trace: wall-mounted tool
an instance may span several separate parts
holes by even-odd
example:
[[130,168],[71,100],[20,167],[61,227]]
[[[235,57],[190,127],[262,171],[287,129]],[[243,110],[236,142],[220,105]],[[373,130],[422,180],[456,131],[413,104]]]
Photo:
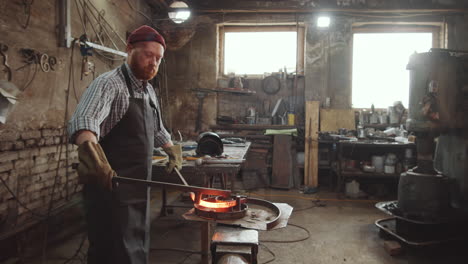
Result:
[[8,115],[12,110],[17,101],[17,96],[21,91],[11,82],[12,78],[12,72],[10,67],[8,63],[8,55],[7,57],[8,46],[4,44],[0,43],[0,53],[3,58],[4,71],[7,75],[7,80],[0,80],[0,123],[4,124],[6,121]]
[[279,78],[275,76],[267,76],[269,77],[265,77],[262,82],[262,90],[266,93],[270,95],[274,95],[274,94],[278,93],[281,88],[281,82]]
[[12,72],[10,67],[8,63],[8,54],[7,56],[8,47],[7,45],[0,43],[0,53],[3,58],[3,64],[5,68],[4,71],[7,75],[7,80],[10,81],[12,80]]
[[9,113],[12,111],[17,101],[17,97],[16,97],[20,92],[20,90],[11,82],[3,80],[0,80],[0,123],[5,124],[7,118]]
[[43,72],[48,72],[50,71],[49,56],[45,53],[40,56],[40,65]]

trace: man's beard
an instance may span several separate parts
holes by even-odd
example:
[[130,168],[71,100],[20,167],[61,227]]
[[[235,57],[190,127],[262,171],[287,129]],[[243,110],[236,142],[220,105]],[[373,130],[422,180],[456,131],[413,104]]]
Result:
[[135,67],[131,67],[133,73],[137,79],[147,81],[152,79],[156,76],[157,72],[157,68],[155,67],[149,66],[141,68],[137,66],[133,66]]

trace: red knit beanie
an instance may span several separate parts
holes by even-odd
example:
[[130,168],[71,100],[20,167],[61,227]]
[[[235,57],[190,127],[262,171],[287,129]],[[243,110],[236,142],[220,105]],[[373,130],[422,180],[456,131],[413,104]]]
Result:
[[165,41],[162,35],[157,31],[151,27],[144,25],[134,30],[129,36],[127,40],[127,45],[129,44],[133,44],[137,42],[152,41],[154,41],[160,43],[166,50],[166,46]]

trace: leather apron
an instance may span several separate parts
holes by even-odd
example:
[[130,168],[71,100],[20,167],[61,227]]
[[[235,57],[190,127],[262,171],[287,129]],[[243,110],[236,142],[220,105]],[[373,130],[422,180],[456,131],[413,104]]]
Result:
[[[121,184],[110,192],[95,186],[87,185],[84,189],[85,204],[87,209],[88,237],[89,242],[88,259],[88,264],[144,264],[148,263],[150,216],[149,218],[150,192],[149,187],[126,184]],[[135,98],[126,66],[122,65],[120,69],[124,76],[130,96],[128,109],[124,116],[106,136],[99,142],[103,149],[110,164],[119,176],[147,180],[151,180],[152,164],[152,156],[154,141],[155,118],[160,116],[145,89],[144,98]]]

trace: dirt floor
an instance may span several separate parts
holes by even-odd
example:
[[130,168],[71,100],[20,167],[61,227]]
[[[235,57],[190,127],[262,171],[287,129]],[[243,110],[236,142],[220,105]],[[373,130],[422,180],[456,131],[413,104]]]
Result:
[[[294,208],[287,227],[271,231],[261,231],[259,235],[260,245],[258,257],[258,263],[278,263],[285,264],[289,263],[302,264],[348,263],[373,264],[378,263],[393,264],[468,263],[467,244],[454,244],[443,247],[423,249],[404,248],[404,252],[398,256],[390,256],[384,249],[383,245],[384,241],[379,235],[378,229],[374,224],[375,220],[388,217],[374,207],[376,201],[370,200],[345,200],[335,193],[324,191],[314,194],[305,195],[296,190],[287,191],[267,189],[262,189],[242,194],[275,202],[287,203]],[[181,216],[189,208],[174,208],[172,213],[164,217],[159,217],[160,205],[160,192],[155,191],[153,195],[153,202],[150,263],[179,264],[200,263],[200,222],[185,221]],[[63,263],[75,254],[85,235],[79,234],[66,242],[52,248],[48,249],[48,263],[55,264]],[[77,255],[66,263],[85,263],[87,244],[85,241]],[[171,203],[180,205],[178,193],[171,193],[170,198]],[[40,263],[40,259],[27,261],[26,263]],[[17,263],[12,261],[7,263]]]

